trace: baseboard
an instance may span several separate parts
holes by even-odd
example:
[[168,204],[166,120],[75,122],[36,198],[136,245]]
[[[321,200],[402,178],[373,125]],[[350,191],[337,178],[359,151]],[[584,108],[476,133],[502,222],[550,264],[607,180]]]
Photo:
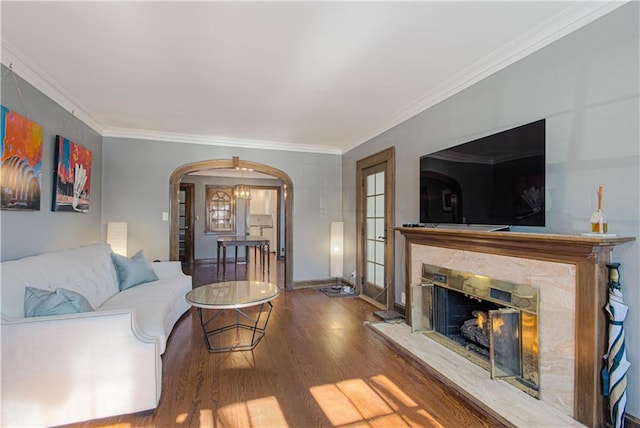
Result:
[[[206,258],[204,259],[198,259],[194,260],[194,264],[217,264],[217,259],[210,258]],[[239,257],[237,263],[246,263],[246,259],[242,257]],[[234,263],[234,259],[232,258],[227,258],[227,264]]]
[[328,278],[324,279],[306,280],[298,281],[294,281],[293,285],[293,289],[315,288],[329,286],[336,286],[348,285],[343,282],[343,278]]
[[628,428],[640,428],[640,418],[627,414],[625,416],[625,427]]

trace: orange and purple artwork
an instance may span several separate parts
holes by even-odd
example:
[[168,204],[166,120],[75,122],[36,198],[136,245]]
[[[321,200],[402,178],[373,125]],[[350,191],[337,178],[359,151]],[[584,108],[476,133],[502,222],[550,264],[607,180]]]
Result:
[[58,135],[56,138],[56,155],[55,194],[52,211],[58,211],[87,212],[89,210],[92,155],[90,150],[63,137]]
[[1,110],[1,205],[1,209],[20,210],[40,210],[42,171],[42,147],[43,131],[41,126],[22,116],[2,105]]

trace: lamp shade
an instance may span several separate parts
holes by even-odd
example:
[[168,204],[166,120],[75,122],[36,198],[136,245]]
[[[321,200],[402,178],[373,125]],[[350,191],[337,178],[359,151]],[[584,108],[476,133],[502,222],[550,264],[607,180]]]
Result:
[[128,224],[125,222],[109,222],[107,225],[107,243],[110,245],[113,252],[120,255],[127,256],[127,234]]
[[330,237],[330,276],[337,278],[343,276],[343,222],[331,222]]

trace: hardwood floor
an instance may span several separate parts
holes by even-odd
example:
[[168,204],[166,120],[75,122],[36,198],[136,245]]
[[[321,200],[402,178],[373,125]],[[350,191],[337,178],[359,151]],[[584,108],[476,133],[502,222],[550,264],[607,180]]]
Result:
[[[179,320],[169,338],[163,360],[163,387],[161,400],[154,412],[120,416],[71,425],[75,427],[318,427],[358,427],[371,426],[390,427],[413,426],[436,427],[478,427],[501,426],[499,422],[471,407],[442,384],[423,371],[415,364],[392,350],[390,346],[364,325],[364,321],[380,321],[373,315],[374,307],[357,297],[329,298],[313,288],[283,292],[273,301],[274,307],[265,337],[253,351],[214,353],[207,352],[197,314],[192,309]],[[217,280],[215,265],[195,265],[194,269],[185,269],[194,275],[194,287]],[[282,270],[272,265],[271,282],[281,282]],[[228,267],[226,280],[234,280],[233,267]],[[238,268],[239,279],[244,276],[244,266]]]

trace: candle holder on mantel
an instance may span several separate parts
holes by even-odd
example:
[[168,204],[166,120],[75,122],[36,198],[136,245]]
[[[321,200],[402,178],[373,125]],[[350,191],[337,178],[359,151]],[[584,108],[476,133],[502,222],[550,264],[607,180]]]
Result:
[[598,233],[602,234],[607,233],[608,225],[605,217],[602,211],[603,186],[599,186],[597,190],[598,203],[598,207],[597,211],[593,213],[590,220],[591,228],[591,233]]
[[599,186],[597,190],[598,204],[597,211],[592,214],[590,220],[590,232],[582,233],[583,236],[600,237],[614,237],[617,235],[608,233],[608,224],[605,216],[602,210],[603,194],[603,186]]

